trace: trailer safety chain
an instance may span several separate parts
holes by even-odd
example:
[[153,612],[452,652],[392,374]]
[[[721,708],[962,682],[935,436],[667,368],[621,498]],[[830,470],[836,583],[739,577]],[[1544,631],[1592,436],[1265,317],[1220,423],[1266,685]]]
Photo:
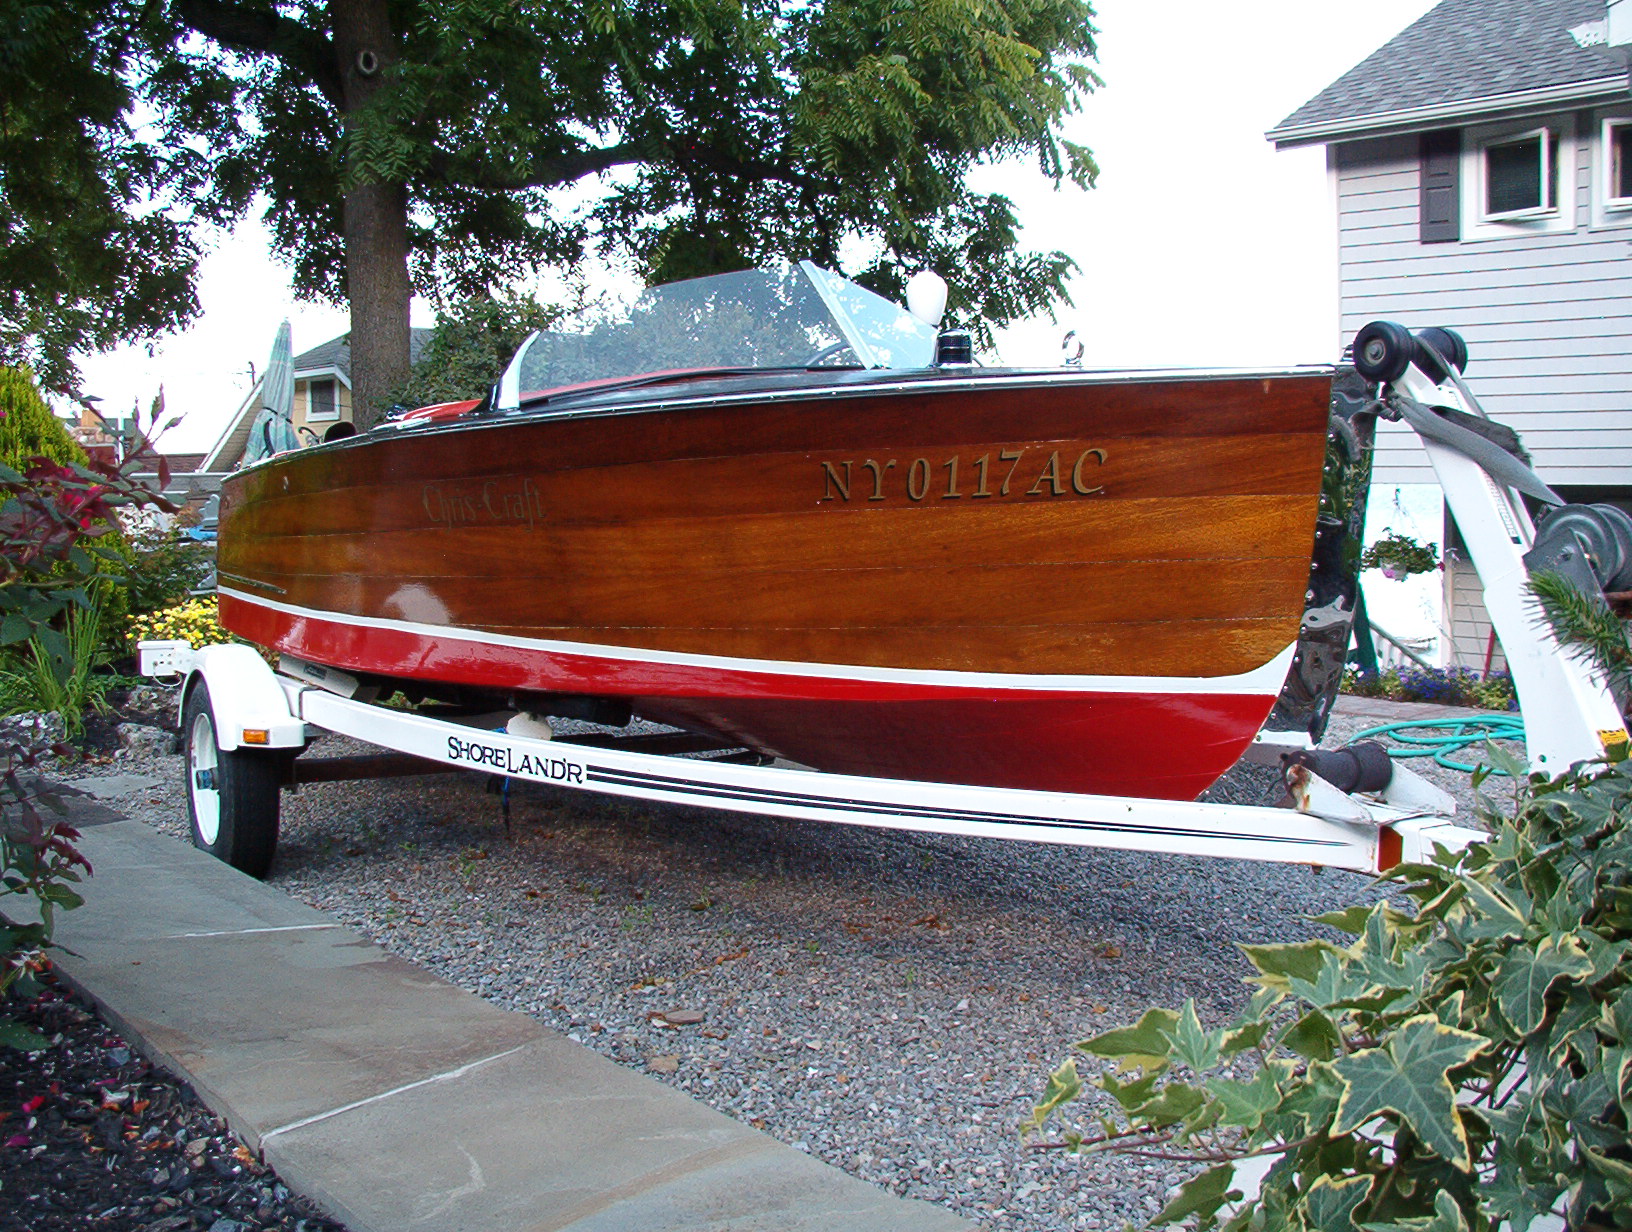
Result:
[[[1399,759],[1430,756],[1438,766],[1472,774],[1478,766],[1455,760],[1450,756],[1472,745],[1482,745],[1498,740],[1524,741],[1523,717],[1515,714],[1474,719],[1430,719],[1403,721],[1377,726],[1357,733],[1348,744],[1381,735],[1397,741],[1401,747],[1388,748],[1389,756]],[[1493,774],[1506,775],[1506,771],[1493,767],[1487,767]]]

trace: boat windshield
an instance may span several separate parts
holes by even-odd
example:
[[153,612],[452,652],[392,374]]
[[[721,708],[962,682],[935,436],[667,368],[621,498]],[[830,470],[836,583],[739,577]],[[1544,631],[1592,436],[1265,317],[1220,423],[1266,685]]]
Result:
[[597,317],[575,329],[550,329],[533,334],[518,352],[500,382],[498,409],[514,409],[539,396],[576,387],[588,389],[641,377],[708,372],[821,368],[923,368],[932,364],[937,330],[901,307],[837,275],[806,262],[784,270],[749,270],[647,288],[624,309]]

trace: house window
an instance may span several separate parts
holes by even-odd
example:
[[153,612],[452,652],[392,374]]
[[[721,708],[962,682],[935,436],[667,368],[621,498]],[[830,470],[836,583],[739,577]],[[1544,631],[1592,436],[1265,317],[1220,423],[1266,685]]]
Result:
[[1603,125],[1604,185],[1604,207],[1609,210],[1632,210],[1632,120],[1606,120]]
[[307,409],[307,421],[334,420],[338,418],[337,381],[331,379],[309,381],[307,391],[308,402]]
[[1558,166],[1558,142],[1550,129],[1542,128],[1484,143],[1481,149],[1485,184],[1483,218],[1488,221],[1520,220],[1551,215],[1557,211]]

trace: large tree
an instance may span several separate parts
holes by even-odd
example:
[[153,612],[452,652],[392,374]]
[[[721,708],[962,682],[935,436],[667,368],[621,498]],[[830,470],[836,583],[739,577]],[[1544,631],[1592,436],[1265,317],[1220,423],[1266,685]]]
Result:
[[[1088,151],[1059,137],[1058,124],[1094,85],[1089,0],[294,0],[0,0],[0,245],[29,244],[29,260],[0,262],[0,359],[29,347],[65,368],[67,346],[99,347],[189,318],[196,222],[229,223],[259,200],[302,294],[350,300],[357,405],[370,408],[407,375],[410,290],[456,299],[504,284],[542,264],[568,264],[591,252],[658,280],[742,267],[770,258],[809,256],[891,293],[916,265],[940,268],[969,317],[999,324],[1057,303],[1073,263],[1061,253],[1019,253],[1010,201],[969,188],[969,174],[982,160],[1028,159],[1055,180],[1089,186],[1096,171]],[[40,277],[41,252],[57,255],[54,275]]]

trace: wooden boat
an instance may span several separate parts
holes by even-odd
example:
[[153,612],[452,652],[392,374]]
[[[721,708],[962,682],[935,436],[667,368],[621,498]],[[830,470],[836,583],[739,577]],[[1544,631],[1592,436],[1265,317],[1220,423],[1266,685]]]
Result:
[[[1335,378],[1333,368],[1231,373],[1022,371],[935,364],[933,327],[807,264],[745,284],[777,320],[760,333],[717,279],[682,285],[682,303],[650,294],[621,322],[586,338],[535,336],[488,399],[405,417],[342,441],[279,455],[232,476],[223,489],[219,565],[222,622],[234,632],[298,658],[384,681],[501,700],[545,716],[629,712],[825,770],[886,777],[1180,799],[1196,796],[1234,762],[1265,720],[1293,666],[1309,582]],[[812,303],[830,311],[826,324],[807,320]],[[611,354],[623,370],[593,367]]]

